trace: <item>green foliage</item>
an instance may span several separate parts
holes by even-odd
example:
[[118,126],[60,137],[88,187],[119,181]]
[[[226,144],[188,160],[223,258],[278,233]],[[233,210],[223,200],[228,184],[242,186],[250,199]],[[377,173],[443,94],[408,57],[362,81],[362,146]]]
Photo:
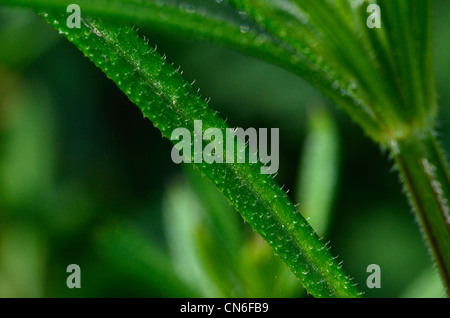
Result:
[[[184,81],[176,70],[169,65],[129,27],[117,27],[85,18],[84,22],[86,27],[79,30],[71,30],[64,25],[64,18],[44,13],[47,20],[64,34],[76,45],[121,88],[162,133],[168,139],[173,129],[181,127],[194,131],[194,120],[203,120],[203,131],[210,127],[227,128],[226,124],[194,93],[191,86]],[[286,263],[302,282],[305,287],[311,294],[320,297],[341,296],[339,297],[357,296],[358,293],[324,245],[288,199],[286,193],[281,190],[270,176],[261,174],[259,164],[215,164],[201,163],[196,165],[225,195],[231,203],[260,234]]]
[[[3,0],[4,4],[29,7],[42,12],[47,21],[71,41],[105,73],[168,139],[172,130],[181,127],[194,131],[194,120],[203,120],[203,130],[212,127],[226,129],[227,125],[193,90],[173,67],[169,65],[131,28],[120,24],[137,22],[150,27],[160,26],[165,31],[191,35],[226,45],[281,66],[304,78],[341,107],[375,141],[390,151],[396,163],[448,291],[450,284],[450,234],[448,223],[450,189],[449,172],[433,133],[437,111],[433,69],[431,30],[431,1],[414,0],[376,1],[310,1],[230,0],[228,9],[235,8],[233,18],[221,16],[213,10],[196,10],[191,7],[154,1],[79,1],[84,13],[82,29],[69,29],[65,23],[67,1],[53,0],[26,1],[22,0]],[[310,294],[319,297],[354,297],[360,295],[319,238],[273,179],[259,173],[260,164],[196,164],[197,168],[220,189],[229,201],[276,252],[300,280]],[[168,198],[172,214],[168,213],[169,241],[184,243],[183,248],[172,242],[171,250],[175,259],[186,259],[194,276],[189,278],[185,273],[178,273],[184,283],[196,285],[192,278],[197,277],[196,291],[222,296],[228,288],[220,284],[213,270],[219,265],[206,262],[202,255],[211,253],[218,248],[206,239],[193,239],[210,235],[196,231],[196,218],[187,220],[186,207],[195,208],[190,196],[174,189],[175,199]],[[319,202],[316,180],[319,169],[305,163],[310,176],[301,176],[302,188],[310,202]],[[377,2],[383,9],[383,27],[379,30],[366,28],[367,5]],[[318,152],[305,157],[306,162],[316,161],[322,166],[332,167],[332,158]],[[225,218],[223,214],[210,214],[216,227]],[[236,247],[225,244],[232,264]],[[236,233],[230,221],[227,227],[218,227],[225,233]],[[332,149],[333,141],[323,136],[324,149]],[[310,208],[327,216],[329,206]],[[187,206],[178,208],[173,202],[184,200]],[[326,198],[332,198],[332,191],[328,188]],[[241,274],[231,265],[238,280]],[[309,178],[311,188],[306,187]]]
[[337,129],[329,115],[323,110],[315,110],[311,113],[309,124],[310,128],[306,139],[298,176],[297,195],[297,200],[301,205],[300,210],[302,214],[320,236],[325,235],[330,224],[332,216],[331,210],[334,197],[334,192],[337,186],[339,159],[339,139]]
[[[244,52],[264,58],[302,76],[342,107],[376,141],[387,144],[392,140],[404,138],[419,130],[432,127],[436,113],[434,82],[426,79],[433,78],[431,51],[431,1],[416,1],[410,2],[403,0],[379,2],[389,17],[382,20],[386,24],[380,29],[368,29],[365,25],[367,17],[366,9],[369,1],[351,2],[346,1],[328,2],[294,1],[286,6],[273,1],[260,0],[229,1],[255,21],[238,21],[242,25],[227,21],[206,11],[199,12],[191,8],[153,1],[138,3],[134,1],[96,1],[79,1],[84,11],[110,19],[135,23],[141,21],[144,25],[161,27],[166,31],[187,33],[240,49]],[[65,10],[68,3],[62,0],[43,0],[30,2],[21,0],[6,0],[5,4],[19,5],[44,10],[51,8]],[[422,25],[420,29],[404,27],[408,25]],[[409,49],[400,54],[402,46]],[[255,22],[262,26],[256,27]]]

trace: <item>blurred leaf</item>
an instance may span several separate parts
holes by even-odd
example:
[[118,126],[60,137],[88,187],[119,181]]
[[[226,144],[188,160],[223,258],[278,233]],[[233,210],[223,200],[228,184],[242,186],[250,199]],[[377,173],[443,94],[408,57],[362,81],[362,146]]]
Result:
[[323,108],[312,110],[309,117],[309,129],[305,141],[297,181],[297,201],[301,203],[299,209],[304,217],[308,219],[310,224],[320,236],[324,236],[331,221],[331,216],[332,206],[337,187],[339,160],[339,142],[338,132],[333,120]]
[[[228,17],[223,14],[217,14],[217,10],[211,10],[211,7],[219,7],[218,3],[213,2],[194,5],[181,1],[181,2],[153,0],[144,1],[128,0],[78,0],[77,4],[82,9],[82,15],[87,14],[100,17],[115,23],[119,22],[135,24],[139,23],[149,28],[169,32],[178,36],[185,36],[204,39],[226,45],[256,56],[263,57],[286,66],[290,60],[290,55],[267,34],[262,34],[260,29],[256,28],[242,15],[237,13],[233,10],[228,10],[232,17]],[[31,2],[27,0],[2,0],[2,4],[17,7],[33,8],[38,11],[44,11],[51,10],[56,13],[65,13],[69,3],[65,0],[35,0]]]
[[21,88],[21,93],[13,96],[8,102],[8,106],[5,110],[4,127],[5,133],[2,155],[0,159],[0,195],[4,196],[3,200],[14,205],[24,204],[28,200],[34,200],[43,191],[50,188],[52,184],[54,161],[54,123],[50,108],[51,100],[45,88],[36,83],[26,83]]
[[274,253],[268,244],[262,240],[260,236],[253,234],[243,245],[239,254],[240,261],[240,268],[245,275],[243,275],[247,292],[246,297],[299,297],[304,290],[296,277]]
[[[352,117],[363,125],[370,134],[375,135],[379,133],[378,123],[371,116],[368,110],[370,105],[362,105],[362,101],[354,91],[356,87],[352,79],[343,79],[320,54],[328,54],[326,48],[312,50],[320,45],[315,34],[310,32],[309,27],[300,27],[304,23],[293,24],[293,20],[299,20],[297,9],[292,13],[293,6],[282,7],[276,2],[268,1],[257,9],[264,9],[262,13],[258,11],[254,14],[253,5],[248,5],[247,1],[229,1],[243,10],[238,10],[238,21],[232,22],[209,13],[201,7],[197,7],[181,2],[179,6],[171,2],[152,0],[138,3],[134,0],[110,0],[106,6],[104,0],[81,0],[77,2],[84,12],[107,19],[111,22],[124,22],[133,23],[140,22],[145,25],[179,35],[201,38],[226,45],[245,53],[268,61],[304,78],[350,113]],[[3,0],[3,4],[31,8],[41,11],[52,10],[56,13],[65,13],[68,2],[64,0],[36,0],[32,2],[25,0]],[[281,16],[277,16],[273,21],[285,23],[282,27],[268,28],[268,31],[276,31],[271,35],[262,27],[258,23],[264,24],[265,20],[261,20],[262,14],[272,17],[271,13],[276,9],[281,12]],[[301,38],[295,38],[300,42],[285,41],[275,38],[274,34],[282,35],[282,40],[290,33],[301,34]],[[291,26],[288,33],[283,28],[287,25]],[[246,10],[253,14],[247,17]]]
[[[434,92],[430,37],[431,1],[416,0],[412,1],[401,0],[357,1],[317,1],[303,0],[281,1],[259,0],[229,0],[236,8],[245,12],[255,21],[282,42],[294,49],[293,55],[298,59],[290,64],[298,63],[308,65],[316,72],[316,80],[304,77],[343,108],[374,140],[386,144],[392,139],[402,139],[412,134],[415,128],[431,128],[436,114],[436,103],[434,97]],[[368,17],[367,8],[370,3],[380,4],[383,12],[382,29],[369,29],[365,23]],[[419,31],[413,26],[421,25]],[[321,86],[317,77],[321,78],[320,82],[325,84]]]
[[248,276],[248,272],[244,271],[239,267],[240,263],[235,262],[238,255],[238,250],[234,251],[234,255],[230,258],[227,252],[220,243],[216,239],[217,236],[212,235],[210,228],[203,226],[196,234],[196,241],[198,248],[200,257],[205,273],[212,279],[222,292],[222,297],[245,297],[247,294],[249,286],[243,284],[243,277]]
[[248,273],[241,268],[242,261],[240,254],[244,240],[244,232],[247,228],[243,226],[242,220],[236,210],[228,203],[226,199],[214,185],[196,171],[188,167],[185,171],[189,177],[190,183],[195,191],[195,196],[204,208],[202,210],[202,226],[196,234],[196,239],[202,261],[208,274],[216,283],[227,296],[238,297],[243,297],[248,294],[248,286],[244,286],[243,282]]
[[[416,0],[338,1],[319,1],[301,0],[283,1],[257,0],[229,0],[236,8],[245,12],[254,20],[284,43],[293,47],[304,59],[297,59],[304,64],[312,63],[321,72],[322,82],[333,79],[331,86],[336,90],[331,93],[315,85],[327,94],[353,118],[374,141],[389,149],[395,161],[413,207],[447,289],[450,296],[450,233],[448,223],[450,187],[450,172],[435,136],[434,129],[437,111],[432,52],[432,1]],[[375,4],[383,11],[382,28],[370,28],[367,23],[369,4]],[[343,95],[354,99],[348,103],[341,101]]]
[[0,297],[43,297],[44,287],[46,259],[47,255],[45,238],[42,235],[34,226],[23,224],[17,224],[9,223],[9,228],[1,228],[2,232],[0,236]]
[[[201,230],[202,222],[202,218],[205,212],[186,182],[181,183],[172,183],[167,189],[164,201],[163,213],[171,257],[178,275],[189,285],[194,287],[198,290],[206,297],[219,297],[223,295],[208,275],[201,258],[197,239],[197,233]],[[214,257],[209,255],[205,257]]]
[[425,270],[414,280],[410,284],[402,293],[400,296],[402,298],[446,298],[445,290],[440,279],[436,269],[430,267]]
[[209,231],[212,236],[214,236],[214,240],[219,244],[226,253],[229,258],[236,258],[236,252],[241,248],[243,241],[243,230],[242,221],[237,211],[230,205],[226,199],[214,185],[195,170],[187,168],[186,170],[189,177],[190,183],[195,190],[196,195],[204,207],[204,217],[207,226],[211,228]]

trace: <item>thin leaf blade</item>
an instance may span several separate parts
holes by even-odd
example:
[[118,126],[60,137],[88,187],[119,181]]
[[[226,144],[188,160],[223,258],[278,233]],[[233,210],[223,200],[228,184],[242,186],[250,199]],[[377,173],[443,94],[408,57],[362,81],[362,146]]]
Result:
[[[142,39],[138,37],[133,29],[126,27],[118,27],[106,24],[90,18],[84,18],[85,26],[80,29],[68,29],[64,22],[66,18],[62,15],[48,13],[44,18],[72,42],[114,81],[141,110],[145,117],[149,118],[165,137],[170,138],[172,130],[183,126],[193,133],[195,120],[203,120],[203,130],[214,127],[221,129],[229,128],[225,122],[195,93],[190,85],[186,83],[178,72],[169,65]],[[308,291],[316,297],[358,297],[360,294],[342,270],[307,222],[303,219],[285,193],[270,176],[260,173],[261,164],[216,164],[200,163],[195,166],[222,191],[232,205],[241,213],[243,217],[270,245],[296,275]]]

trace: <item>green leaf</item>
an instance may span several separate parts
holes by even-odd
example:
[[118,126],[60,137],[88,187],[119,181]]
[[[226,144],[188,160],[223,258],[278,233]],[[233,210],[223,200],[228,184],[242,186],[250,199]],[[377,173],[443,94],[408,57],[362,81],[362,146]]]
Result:
[[[99,16],[112,22],[125,22],[134,24],[139,23],[149,28],[155,28],[161,31],[166,31],[183,36],[193,36],[219,42],[224,42],[228,44],[242,46],[251,46],[256,44],[260,46],[269,41],[263,37],[258,38],[258,34],[248,31],[242,32],[240,24],[220,17],[202,8],[197,8],[187,5],[177,4],[171,1],[160,1],[150,0],[146,1],[130,0],[80,0],[75,3],[80,6],[82,18],[85,14]],[[32,1],[24,0],[3,0],[1,4],[30,8],[41,11],[54,10],[58,12],[65,12],[71,1],[63,0],[36,0]]]
[[[242,266],[242,259],[240,252],[245,242],[244,237],[244,227],[242,223],[242,219],[235,209],[228,203],[226,199],[215,186],[195,170],[188,166],[185,170],[189,178],[189,184],[195,192],[195,197],[202,206],[202,227],[195,233],[197,245],[205,270],[221,289],[224,295],[235,297],[248,297],[252,295],[249,291],[249,283],[242,283],[247,281],[249,274]],[[254,267],[249,271],[255,271]]]
[[[203,129],[212,128],[226,129],[227,125],[204,101],[195,94],[191,86],[185,82],[177,71],[169,65],[142,39],[138,37],[133,29],[126,27],[116,27],[84,16],[84,26],[79,29],[68,29],[65,23],[65,15],[47,13],[45,18],[72,42],[113,80],[118,86],[141,110],[166,137],[170,138],[173,129],[182,127],[194,132],[194,120],[203,120]],[[302,282],[306,289],[316,297],[358,297],[359,293],[312,229],[295,208],[286,195],[275,182],[272,177],[260,173],[261,164],[214,164],[200,163],[195,166],[223,192],[229,201],[242,215],[247,222],[264,238]]]
[[[285,46],[273,40],[271,35],[263,32],[253,25],[247,25],[248,21],[235,12],[239,19],[225,19],[224,17],[215,15],[206,10],[188,5],[176,4],[170,1],[163,1],[149,0],[144,2],[136,0],[80,0],[76,2],[81,8],[82,17],[86,14],[103,18],[110,23],[126,23],[134,25],[139,24],[151,29],[167,32],[177,36],[203,39],[231,47],[247,54],[262,58],[287,69],[292,72],[312,78],[313,74],[309,68],[299,64],[292,68],[292,53],[286,50]],[[72,2],[65,0],[35,0],[31,1],[25,0],[2,0],[2,4],[18,7],[32,8],[39,12],[50,10],[57,12],[66,12],[66,8]]]
[[[297,58],[292,60],[291,67],[301,64],[309,66],[309,70],[315,75],[310,77],[299,74],[333,100],[336,104],[344,109],[354,120],[360,124],[371,137],[377,140],[383,137],[383,121],[377,117],[377,113],[373,108],[373,97],[380,98],[385,94],[372,95],[369,100],[363,97],[368,94],[364,91],[360,78],[354,72],[360,72],[365,80],[375,73],[367,56],[367,52],[362,52],[361,46],[354,40],[355,36],[349,29],[348,25],[335,15],[331,4],[327,5],[321,1],[291,1],[249,0],[229,0],[235,7],[248,13],[249,17],[259,23],[270,33],[283,43],[294,50],[292,55]],[[375,82],[372,77],[371,84]],[[346,47],[342,45],[345,41]]]
[[337,129],[333,121],[323,108],[318,110],[313,110],[310,114],[310,126],[304,145],[297,182],[297,200],[300,204],[303,217],[307,218],[310,224],[320,236],[325,235],[330,222],[332,205],[337,186],[339,158],[339,139]]
[[[296,55],[302,56],[293,65],[300,63],[315,67],[316,77],[320,77],[327,87],[323,87],[308,77],[304,77],[333,100],[341,107],[376,141],[386,145],[393,139],[401,139],[413,134],[415,130],[431,128],[436,114],[434,84],[426,81],[433,78],[432,67],[430,25],[430,1],[408,1],[404,0],[384,1],[315,1],[303,0],[281,1],[259,0],[229,0],[235,7],[245,12],[254,20],[283,43],[294,49]],[[378,3],[382,9],[383,25],[382,29],[370,29],[366,26],[367,8],[370,3]],[[420,30],[412,25],[424,25]]]
[[53,174],[52,165],[54,161],[54,133],[55,127],[52,118],[51,105],[52,101],[47,88],[40,85],[36,87],[30,83],[20,85],[20,93],[9,101],[10,108],[3,114],[3,118],[7,132],[0,162],[0,187],[4,193],[2,201],[12,206],[20,206],[28,200],[33,202],[42,195],[44,189],[50,189],[52,185],[52,178]]
[[[449,185],[450,181],[448,166],[440,153],[440,149],[433,134],[437,111],[433,69],[431,30],[432,2],[427,0],[330,1],[293,0],[289,1],[251,0],[229,0],[235,7],[245,12],[269,32],[307,57],[306,52],[314,52],[309,55],[322,59],[327,67],[326,74],[339,74],[333,85],[336,89],[336,93],[329,96],[359,124],[372,139],[389,149],[395,160],[424,233],[439,269],[448,293],[450,292],[450,249],[449,200],[450,194]],[[382,27],[378,29],[369,29],[366,24],[368,4],[378,4],[382,11]],[[341,91],[353,98],[354,103],[342,104],[337,92]],[[317,36],[314,45],[305,43],[310,37],[310,31]],[[424,161],[429,162],[429,172],[425,171]]]
[[[329,97],[349,114],[373,140],[388,148],[395,159],[401,175],[448,290],[450,289],[448,203],[450,192],[450,173],[433,133],[437,111],[432,54],[431,0],[327,0],[321,1],[299,0],[228,0],[244,18],[237,23],[189,8],[163,2],[128,0],[79,1],[87,12],[109,19],[130,22],[139,21],[174,33],[193,34],[228,45],[281,66],[301,76]],[[32,7],[37,10],[53,9],[62,14],[51,22],[112,78],[166,136],[175,127],[193,128],[193,119],[204,119],[204,129],[211,127],[226,128],[225,124],[207,108],[177,74],[137,40],[131,40],[132,30],[99,25],[86,17],[84,26],[91,32],[64,29],[65,11],[68,2],[60,0],[2,0],[4,4]],[[238,165],[208,166],[199,164],[198,168],[222,190],[232,204],[278,253],[309,289],[317,295],[340,295],[347,282],[333,262],[328,266],[336,267],[329,276],[324,260],[328,255],[316,256],[322,245],[316,245],[316,237],[307,239],[308,228],[282,192],[274,182],[259,174],[258,165]],[[368,29],[365,23],[368,14],[366,10],[371,2],[380,5],[382,12],[382,29]],[[311,282],[300,275],[302,267],[318,285],[312,287]],[[142,56],[157,59],[150,63]],[[156,98],[148,95],[149,86]],[[330,277],[338,277],[337,281],[331,283]]]
[[230,258],[237,258],[236,251],[240,249],[244,241],[242,230],[241,218],[237,212],[228,202],[219,190],[210,182],[194,169],[185,169],[189,178],[190,183],[205,211],[204,217],[206,222],[215,241],[219,244],[224,253]]
[[[82,9],[82,16],[86,13],[101,17],[113,22],[139,23],[150,28],[168,32],[180,36],[185,36],[204,39],[231,47],[247,54],[260,58],[284,68],[290,72],[300,76],[309,82],[347,111],[357,122],[362,123],[369,135],[380,136],[379,124],[375,122],[371,116],[368,105],[364,105],[360,98],[353,93],[353,82],[347,80],[333,70],[330,64],[319,53],[328,52],[326,47],[317,52],[311,48],[319,46],[317,35],[313,32],[308,31],[308,35],[304,41],[306,28],[301,28],[292,18],[288,20],[292,26],[288,32],[282,29],[283,34],[289,34],[297,30],[301,31],[294,33],[299,35],[291,41],[282,41],[247,18],[243,20],[231,21],[213,15],[199,8],[188,6],[177,6],[170,2],[150,0],[145,2],[133,0],[81,0],[77,2]],[[45,11],[51,9],[64,12],[70,2],[65,0],[35,0],[31,2],[24,0],[3,0],[2,4],[32,8],[39,11]],[[279,19],[283,20],[291,14],[285,11]],[[271,4],[264,13],[269,14],[274,8]],[[277,2],[268,1],[269,4]]]
[[194,287],[201,292],[204,297],[223,297],[224,295],[221,290],[217,287],[208,274],[202,259],[200,248],[197,241],[197,236],[203,225],[203,208],[193,192],[189,187],[187,182],[171,183],[166,193],[163,204],[163,212],[165,228],[172,261],[179,276],[189,285]]

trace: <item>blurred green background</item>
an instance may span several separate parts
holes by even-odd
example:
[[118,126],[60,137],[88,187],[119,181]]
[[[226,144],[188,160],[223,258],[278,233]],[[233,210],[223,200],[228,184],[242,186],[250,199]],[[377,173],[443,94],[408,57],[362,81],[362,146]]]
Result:
[[[170,157],[171,145],[114,84],[72,45],[32,12],[0,7],[0,297],[307,297],[298,282],[266,245],[228,204],[212,185],[189,166],[175,166]],[[331,241],[332,253],[340,257],[346,270],[368,297],[440,297],[444,294],[390,159],[343,113],[302,80],[281,69],[215,45],[177,37],[144,28],[141,30],[169,61],[181,66],[186,80],[194,80],[202,95],[211,98],[210,106],[219,111],[231,127],[280,127],[280,168],[276,180],[286,189],[301,211]],[[445,150],[450,154],[450,74],[448,70],[450,55],[450,6],[447,0],[435,1],[435,63],[440,109],[438,131]],[[368,289],[366,285],[368,264],[378,264],[381,268],[381,289]],[[66,285],[68,264],[78,264],[81,269],[81,289],[69,289]]]

